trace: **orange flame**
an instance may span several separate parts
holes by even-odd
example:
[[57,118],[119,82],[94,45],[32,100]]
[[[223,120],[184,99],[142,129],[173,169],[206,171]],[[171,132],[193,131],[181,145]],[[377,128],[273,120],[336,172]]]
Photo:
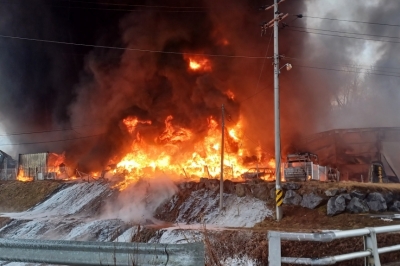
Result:
[[123,118],[123,122],[127,128],[127,129],[129,133],[133,133],[134,132],[136,128],[139,123],[142,124],[151,124],[151,121],[147,120],[143,121],[140,120],[136,117],[128,117],[124,119]]
[[[114,176],[117,181],[114,187],[123,190],[132,183],[136,182],[141,178],[152,178],[160,174],[166,174],[178,180],[185,179],[193,180],[201,177],[218,178],[220,174],[221,130],[216,120],[212,117],[207,118],[208,126],[208,130],[206,136],[201,140],[195,140],[192,131],[188,129],[174,125],[172,116],[168,116],[165,120],[165,129],[154,141],[154,143],[148,143],[139,136],[138,128],[131,133],[136,133],[136,137],[132,144],[130,152],[124,156],[117,165]],[[224,178],[231,179],[237,178],[248,169],[242,163],[242,158],[243,150],[239,144],[241,140],[240,132],[241,128],[239,123],[228,130],[225,145]],[[129,131],[131,127],[131,123],[124,123]],[[134,118],[130,121],[137,121]],[[188,149],[189,145],[193,148]]]
[[208,72],[212,71],[212,68],[211,63],[208,58],[198,55],[189,55],[185,54],[184,57],[187,62],[188,62],[189,70],[196,72]]
[[29,182],[33,181],[33,178],[31,177],[26,177],[24,174],[24,173],[23,169],[20,169],[18,173],[17,180],[23,182]]
[[[207,118],[208,126],[208,130],[203,138],[195,137],[192,131],[186,128],[174,124],[173,116],[170,115],[165,118],[165,127],[158,137],[150,141],[141,137],[140,129],[136,126],[139,120],[135,117],[130,117],[123,120],[124,124],[129,132],[135,137],[131,144],[130,151],[116,164],[116,168],[107,175],[111,182],[114,182],[114,188],[123,190],[133,183],[143,178],[155,178],[160,175],[167,175],[176,180],[198,180],[202,177],[211,178],[219,178],[221,169],[220,165],[221,153],[221,128],[217,121],[214,117]],[[252,167],[244,164],[243,154],[247,154],[242,144],[242,124],[240,120],[237,124],[226,128],[224,148],[225,153],[224,160],[224,178],[233,180],[241,177],[242,174]],[[266,164],[262,165],[261,156],[257,162],[259,166],[270,167],[274,166],[274,160],[266,161]],[[152,121],[140,121],[150,125]]]

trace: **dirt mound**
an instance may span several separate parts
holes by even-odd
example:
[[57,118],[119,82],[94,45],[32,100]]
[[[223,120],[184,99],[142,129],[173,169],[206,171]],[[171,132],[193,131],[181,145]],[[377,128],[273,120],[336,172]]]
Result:
[[59,187],[63,185],[63,182],[59,181],[53,181],[48,180],[44,181],[31,182],[9,181],[0,181],[0,212],[15,212],[24,211],[34,206],[45,199],[48,195],[56,191]]

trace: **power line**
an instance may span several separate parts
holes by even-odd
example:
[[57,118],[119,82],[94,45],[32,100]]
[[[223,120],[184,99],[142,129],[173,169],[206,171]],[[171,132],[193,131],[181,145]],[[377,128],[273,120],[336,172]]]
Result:
[[166,10],[146,9],[127,9],[107,8],[100,8],[90,7],[86,7],[68,6],[70,7],[64,6],[52,6],[55,7],[61,8],[80,9],[93,10],[106,11],[110,11],[129,12],[145,12],[149,11],[158,12],[177,13],[203,13],[207,11],[201,10]]
[[147,5],[129,4],[114,3],[100,2],[101,3],[97,2],[84,1],[72,0],[63,0],[65,1],[79,3],[83,3],[88,4],[86,3],[93,4],[105,5],[118,6],[128,6],[137,7],[156,8],[163,8],[182,9],[207,9],[204,7],[197,7],[185,6],[187,7],[179,6],[169,6],[151,5]]
[[348,34],[356,35],[367,36],[375,37],[386,38],[396,39],[400,39],[399,37],[386,36],[370,34],[359,33],[349,32],[339,31],[324,29],[320,29],[307,27],[293,26],[288,26],[291,28],[298,28],[312,30],[322,31],[329,32],[339,33]]
[[[335,21],[347,22],[356,23],[367,24],[376,25],[385,26],[400,27],[400,25],[396,24],[381,23],[377,22],[368,22],[364,21],[348,20],[344,19],[330,18],[321,17],[311,16],[302,15],[302,17],[316,19],[328,20]],[[294,16],[299,16],[297,15],[296,15]]]
[[327,36],[337,37],[353,39],[364,40],[380,42],[392,43],[396,43],[396,44],[400,43],[400,42],[392,41],[388,40],[384,40],[370,39],[359,37],[349,36],[337,35],[321,33],[313,32],[303,30],[299,30],[289,29],[288,30],[296,32],[300,32],[304,33],[320,35]]
[[369,74],[382,76],[395,77],[400,78],[400,75],[390,75],[378,73],[368,72],[362,72],[350,70],[344,70],[332,68],[322,67],[311,66],[299,65],[292,65],[295,67],[305,68],[312,69],[324,70],[331,71],[342,72],[359,73]]
[[74,140],[85,139],[100,136],[105,134],[99,134],[97,135],[92,135],[81,137],[65,139],[56,140],[48,141],[33,142],[19,143],[18,143],[0,144],[0,146],[6,146],[23,145],[30,145],[37,144],[50,143],[59,142],[70,141]]
[[244,102],[258,94],[260,92],[266,89],[267,88],[262,89],[257,91],[262,75],[264,69],[265,63],[269,49],[270,42],[272,38],[273,32],[272,30],[271,33],[269,41],[267,47],[267,49],[260,72],[257,83],[256,88],[256,92],[243,100],[238,103],[240,103]]
[[164,54],[181,55],[189,55],[200,56],[217,57],[236,58],[251,59],[263,59],[266,57],[258,56],[235,55],[217,54],[195,53],[189,53],[177,52],[157,50],[145,49],[123,47],[111,46],[100,45],[88,44],[69,42],[42,39],[22,37],[16,36],[4,35],[0,35],[0,38],[13,39],[31,41],[49,43],[55,44],[70,45],[88,47],[101,48],[108,49],[123,50],[139,52],[158,53]]
[[[346,65],[335,65],[338,67],[345,67],[349,68],[365,70],[371,72],[360,72],[363,73],[378,72],[394,74],[400,74],[399,72],[395,72],[382,70],[377,69],[380,68],[393,69],[389,67],[382,67],[370,66],[354,64],[348,64]],[[284,60],[295,60],[306,61],[310,62],[310,60],[301,58],[287,57],[286,56],[281,58]],[[400,68],[392,68],[395,69],[400,69]],[[317,63],[318,65],[318,62]],[[368,68],[365,68],[366,67]]]
[[90,125],[85,125],[77,127],[71,128],[58,129],[48,130],[39,131],[21,132],[10,133],[4,134],[0,134],[0,137],[12,136],[23,135],[36,134],[45,133],[56,132],[69,131],[73,131],[76,129],[82,128],[85,127],[92,127],[98,125],[104,125],[102,124],[94,124]]
[[[191,9],[187,7],[185,11],[184,7],[169,7],[170,10],[161,9],[153,9],[156,8],[169,8],[166,6],[157,6],[135,5],[127,5],[129,8],[129,6],[143,8],[141,9],[131,9],[119,7],[113,8],[98,7],[76,6],[70,6],[46,4],[48,6],[54,7],[54,8],[77,9],[93,10],[108,11],[131,12],[144,12],[148,11],[161,12],[184,13],[202,13],[207,11],[205,10],[194,10],[195,8]],[[14,3],[6,2],[8,3],[3,2],[0,0],[1,4],[10,5],[19,5],[18,3],[12,2]],[[73,2],[86,3],[96,3],[94,2],[87,2],[75,1]],[[98,3],[101,4],[107,5],[107,4],[103,3]],[[172,9],[178,9],[176,10],[171,10]],[[108,5],[112,5],[113,4],[108,4]]]

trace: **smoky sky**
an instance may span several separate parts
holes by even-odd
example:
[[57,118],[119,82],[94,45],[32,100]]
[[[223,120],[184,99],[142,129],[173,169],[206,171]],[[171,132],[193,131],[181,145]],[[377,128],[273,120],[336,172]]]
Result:
[[[228,115],[227,127],[234,124],[241,116],[244,121],[244,143],[253,148],[261,144],[263,151],[273,154],[273,67],[271,59],[257,59],[245,57],[273,55],[273,42],[270,29],[262,38],[260,34],[260,23],[272,19],[272,11],[258,11],[259,7],[273,1],[168,1],[169,7],[188,7],[185,9],[167,8],[163,1],[105,1],[49,1],[0,1],[0,34],[73,43],[128,48],[126,50],[67,45],[4,38],[0,38],[0,117],[6,132],[16,132],[48,130],[56,128],[74,128],[69,131],[44,134],[15,136],[10,139],[13,143],[78,138],[105,132],[102,136],[81,140],[18,146],[14,148],[17,153],[48,150],[67,151],[67,156],[71,162],[96,168],[102,167],[114,156],[123,154],[132,140],[121,122],[124,117],[133,116],[153,121],[152,125],[140,129],[149,142],[162,132],[165,118],[171,114],[175,125],[193,130],[197,139],[205,135],[207,128],[207,117],[212,116],[219,122],[221,105],[224,104]],[[303,1],[287,0],[279,6],[281,12],[291,14],[286,21],[289,26],[280,30],[280,53],[289,59],[281,61],[281,65],[290,62],[295,67],[289,72],[281,69],[281,109],[282,145],[284,150],[294,147],[298,137],[337,126],[354,126],[354,121],[369,120],[368,126],[373,126],[383,115],[370,116],[385,109],[386,118],[398,95],[398,79],[368,76],[360,87],[369,87],[369,93],[378,91],[374,100],[368,99],[368,108],[361,102],[332,114],[331,100],[352,77],[348,73],[312,70],[300,66],[316,64],[326,66],[350,64],[358,59],[355,55],[365,48],[365,42],[330,36],[318,36],[294,31],[290,26],[312,27],[312,22],[295,18],[294,14],[305,13],[309,10]],[[353,20],[368,21],[389,21],[393,24],[400,24],[397,13],[400,3],[392,2],[379,8],[366,6],[360,2],[351,7]],[[323,21],[317,27],[345,31],[363,31],[372,34],[395,36],[397,27],[379,27],[366,24],[347,24]],[[225,56],[206,56],[212,63],[213,72],[194,73],[187,70],[187,61],[182,53],[208,54]],[[396,44],[384,43],[376,65],[396,67],[399,57]],[[323,15],[327,17],[338,17],[341,12],[337,10]],[[236,95],[234,101],[227,96],[228,89]],[[128,49],[148,49],[147,53]],[[309,61],[290,61],[290,57]]]

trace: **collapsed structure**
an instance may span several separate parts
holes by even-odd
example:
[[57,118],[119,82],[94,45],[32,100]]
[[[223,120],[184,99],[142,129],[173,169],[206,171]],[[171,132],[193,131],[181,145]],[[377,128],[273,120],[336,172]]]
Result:
[[400,177],[400,128],[394,127],[385,127],[383,128],[365,128],[343,129],[337,129],[318,133],[304,138],[298,145],[298,149],[309,151],[318,155],[321,165],[327,165],[338,169],[341,173],[340,180],[349,180],[363,182],[367,182],[372,162],[380,161],[385,169],[387,175]]

